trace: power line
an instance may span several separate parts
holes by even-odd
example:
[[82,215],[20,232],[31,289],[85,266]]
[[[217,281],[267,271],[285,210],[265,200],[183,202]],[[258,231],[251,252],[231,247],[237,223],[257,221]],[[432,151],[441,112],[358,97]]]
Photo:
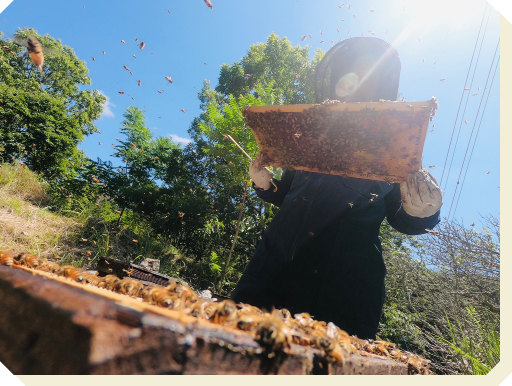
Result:
[[[493,84],[497,69],[499,66],[500,58],[499,56],[494,70],[493,77],[491,81],[491,83],[484,106],[479,124],[471,152],[466,169],[459,193],[456,203],[454,211],[454,217],[456,212],[462,191],[469,166],[477,139],[485,111],[490,94]],[[491,63],[491,67],[492,69],[492,65]],[[485,93],[485,88],[484,91]]]
[[[476,118],[475,120],[468,143],[460,171],[457,181],[456,186],[450,207],[450,210],[447,218],[449,219],[453,205],[454,200],[458,189],[460,179],[465,162],[471,140],[476,123]],[[487,79],[485,84],[485,88],[487,88],[487,86],[494,62],[499,45],[500,41],[499,39],[498,41],[493,58],[491,66],[488,73]],[[476,116],[477,118],[482,104],[483,99],[483,95],[482,95],[477,112]]]
[[[480,47],[477,55],[477,59],[475,65],[473,69],[473,73],[470,84],[468,89],[471,90],[476,72],[478,64],[481,51],[485,37],[490,16],[492,9],[489,12],[484,30],[484,35],[483,33],[482,39],[480,43]],[[449,177],[459,138],[462,127],[462,118],[459,124],[459,128],[457,134],[457,136],[453,150],[452,156],[450,162],[444,188],[442,189],[447,191],[446,187],[448,183]],[[468,91],[467,94],[463,112],[462,117],[466,116],[465,115],[467,106],[469,98],[470,91]],[[463,95],[466,90],[466,83],[464,86]],[[455,124],[456,126],[456,121]]]
[[[439,186],[441,186],[443,179],[445,169],[450,151],[452,141],[453,137],[455,131],[456,123],[457,122],[464,94],[463,90],[461,97],[457,114],[452,132],[452,136],[451,136],[447,153],[443,169],[442,175],[440,181]],[[485,14],[487,10],[487,3],[486,1],[485,7],[480,26],[475,45],[468,70],[465,82],[464,87],[465,88],[467,81],[469,77],[470,71],[472,64],[474,55],[476,51],[481,30],[485,18]]]

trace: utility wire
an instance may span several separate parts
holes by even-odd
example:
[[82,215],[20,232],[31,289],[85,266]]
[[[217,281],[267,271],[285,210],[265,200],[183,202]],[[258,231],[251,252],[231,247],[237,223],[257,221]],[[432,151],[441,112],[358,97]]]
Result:
[[[463,99],[464,95],[464,90],[462,93],[456,118],[452,132],[446,157],[441,178],[440,181],[439,186],[441,186],[448,158],[450,151],[451,145],[455,131],[455,129]],[[470,71],[472,64],[474,55],[476,51],[480,34],[485,17],[485,14],[487,10],[487,1],[486,3],[479,30],[475,44],[475,45],[468,70],[465,82],[464,87],[465,88],[467,81],[469,77]]]
[[[453,205],[454,200],[459,186],[460,179],[465,163],[466,158],[476,124],[476,118],[473,126],[464,157],[463,161],[457,181],[456,186],[450,207],[450,210],[447,218],[449,219]],[[487,79],[485,84],[485,88],[487,88],[487,86],[494,62],[499,46],[500,40],[498,40],[498,41],[493,58],[491,66],[488,73]],[[478,117],[479,112],[482,105],[483,98],[483,94],[477,111],[476,117]]]
[[[482,113],[477,131],[471,152],[466,169],[459,193],[456,203],[454,211],[454,217],[456,212],[462,191],[465,181],[467,173],[477,139],[485,111],[490,94],[498,67],[499,67],[500,58],[498,55],[498,59],[494,70],[493,77],[491,81],[491,84],[489,88],[487,96]],[[492,68],[492,63],[491,66]]]
[[[470,84],[468,88],[470,90],[466,90],[466,83],[463,92],[467,91],[466,99],[462,116],[463,117],[465,116],[466,110],[468,103],[470,92],[472,87],[476,72],[478,64],[481,51],[485,37],[487,29],[488,23],[492,9],[491,9],[488,15],[486,24],[484,29],[484,33],[480,42],[480,47],[478,52],[476,61],[475,65],[473,69],[473,73]],[[447,190],[446,188],[448,183],[450,172],[452,167],[453,161],[455,155],[459,137],[462,128],[463,118],[462,118],[459,124],[459,128],[457,134],[457,136],[453,150],[453,151],[448,169],[444,187],[443,190]]]

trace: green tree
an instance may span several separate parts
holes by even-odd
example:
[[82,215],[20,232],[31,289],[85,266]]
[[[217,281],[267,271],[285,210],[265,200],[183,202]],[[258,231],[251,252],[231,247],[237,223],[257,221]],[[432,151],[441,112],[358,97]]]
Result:
[[[54,180],[63,177],[74,163],[81,164],[84,158],[76,146],[87,136],[96,131],[93,121],[99,118],[102,111],[102,105],[106,99],[95,90],[84,90],[82,86],[91,85],[91,80],[85,62],[79,59],[71,48],[48,35],[41,36],[34,29],[26,28],[17,30],[14,40],[0,39],[3,48],[0,52],[0,125],[0,156],[1,160],[10,162],[14,160],[21,160],[37,173],[44,173],[45,178]],[[26,42],[29,36],[34,36],[39,40],[45,51],[45,60],[42,74],[36,69],[29,55],[24,55],[27,49],[18,42]]]

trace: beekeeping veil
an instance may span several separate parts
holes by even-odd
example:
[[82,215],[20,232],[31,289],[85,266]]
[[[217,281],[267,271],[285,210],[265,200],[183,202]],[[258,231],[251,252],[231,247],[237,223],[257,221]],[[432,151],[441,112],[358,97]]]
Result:
[[351,102],[363,102],[376,101],[380,99],[393,100],[397,99],[401,66],[397,51],[389,43],[377,38],[367,37],[349,38],[337,44],[328,51],[315,69],[316,76],[315,80],[316,102],[321,103],[327,99]]

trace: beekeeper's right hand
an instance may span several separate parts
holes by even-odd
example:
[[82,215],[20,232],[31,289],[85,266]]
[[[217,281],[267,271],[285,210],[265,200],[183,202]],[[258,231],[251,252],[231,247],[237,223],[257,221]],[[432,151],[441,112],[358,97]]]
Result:
[[267,168],[263,166],[262,162],[264,157],[260,151],[256,156],[257,157],[250,162],[249,171],[249,175],[254,183],[255,187],[265,190],[269,189],[271,185],[271,181],[274,174]]

